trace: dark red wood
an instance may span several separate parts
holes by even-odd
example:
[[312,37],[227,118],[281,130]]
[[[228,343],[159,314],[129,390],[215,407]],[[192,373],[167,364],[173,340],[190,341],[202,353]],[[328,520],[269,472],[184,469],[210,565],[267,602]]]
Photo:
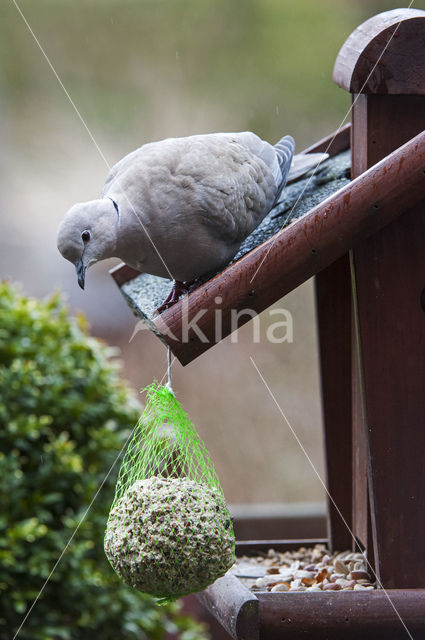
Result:
[[[232,640],[232,637],[218,621],[216,617],[212,614],[204,607],[195,594],[194,594],[181,598],[182,608],[182,613],[185,615],[189,615],[197,621],[203,623],[207,627],[211,640]],[[168,637],[164,640],[176,640],[176,634],[172,634],[169,639]]]
[[425,208],[422,204],[405,215],[398,222],[389,226],[356,250],[355,255],[365,387],[369,449],[369,482],[373,497],[372,524],[375,531],[374,544],[380,578],[386,587],[425,587],[425,577],[418,560],[422,547],[421,531],[425,531],[425,454],[422,446],[425,417],[425,316],[420,304],[420,296],[425,283],[425,255],[423,241],[425,237]]
[[255,595],[242,584],[235,576],[228,574],[220,578],[204,591],[200,592],[197,596],[201,603],[209,612],[213,614],[231,636],[236,639],[245,640],[258,640],[259,636],[259,602]]
[[382,94],[423,94],[425,90],[425,42],[423,38],[423,22],[425,11],[404,8],[382,13],[371,18],[358,27],[348,38],[339,52],[334,69],[333,78],[336,83],[351,93]]
[[[352,175],[354,179],[374,164],[424,130],[423,125],[425,110],[425,96],[406,96],[390,95],[386,96],[359,95],[353,97],[352,122],[351,136],[352,162]],[[385,125],[385,133],[381,130]]]
[[[353,544],[351,532],[352,522],[351,513],[352,493],[351,476],[346,471],[352,467],[352,450],[350,441],[351,427],[351,347],[350,343],[351,321],[351,290],[348,257],[347,254],[316,275],[315,280],[316,309],[318,330],[324,434],[327,488],[332,499],[327,495],[328,514],[327,531],[330,549],[352,548]],[[331,156],[350,148],[351,124],[347,124],[335,135],[329,136],[308,148],[306,152],[328,152]]]
[[328,531],[329,543],[332,549],[349,549],[353,547],[352,528],[352,474],[351,417],[352,408],[351,397],[351,300],[350,270],[348,256],[346,255],[316,275],[315,282],[317,319],[319,346],[325,453],[328,496]]
[[[307,214],[280,232],[165,311],[153,323],[182,364],[186,365],[216,343],[214,327],[217,295],[221,297],[222,337],[227,336],[234,328],[232,324],[233,313],[248,308],[260,313],[297,286],[332,263],[356,244],[381,228],[422,197],[425,187],[425,132],[415,138],[367,172],[314,208]],[[198,319],[196,329],[189,325],[196,315]],[[246,314],[240,319],[239,326],[249,320]]]
[[[226,575],[197,596],[200,601],[235,640],[278,640],[282,638],[314,640],[357,640],[361,637],[367,640],[403,640],[407,637],[406,626],[415,640],[422,640],[425,636],[425,590],[418,589],[358,592],[271,593],[258,591],[252,592],[235,576]],[[312,545],[323,540],[275,540],[271,541],[249,541],[237,544],[237,555],[266,553],[270,547],[281,551]]]
[[281,640],[287,637],[293,640],[359,640],[405,640],[409,638],[404,623],[415,640],[422,640],[425,636],[425,590],[392,590],[386,593],[378,590],[365,592],[342,592],[329,594],[329,592],[301,593],[272,593],[256,592],[260,605],[260,640]]
[[[353,385],[354,511],[353,530],[371,552],[371,537],[377,574],[386,588],[425,587],[425,578],[417,561],[422,541],[417,532],[425,530],[425,456],[420,445],[425,417],[425,315],[421,306],[421,294],[425,285],[425,206],[422,202],[358,245],[353,252],[359,316],[360,344],[360,360],[354,370]],[[425,129],[425,12],[403,12],[405,20],[373,73],[364,91],[369,95],[352,95],[352,175],[357,176],[409,139]],[[374,66],[375,45],[394,32],[395,12],[388,12],[384,20],[392,27],[368,42],[357,41],[359,56],[346,66],[350,38],[334,68],[339,83],[355,92]],[[366,22],[360,29],[371,38],[370,27]],[[358,358],[358,345],[353,340],[353,356]],[[397,477],[397,469],[405,470]]]
[[131,280],[141,274],[140,272],[133,268],[123,263],[120,263],[109,271],[110,274],[114,279],[118,286],[120,286]]

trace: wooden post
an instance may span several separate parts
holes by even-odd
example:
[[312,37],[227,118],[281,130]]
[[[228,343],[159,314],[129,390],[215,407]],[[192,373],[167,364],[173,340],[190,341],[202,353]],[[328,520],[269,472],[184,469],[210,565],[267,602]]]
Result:
[[[366,546],[372,536],[377,575],[385,588],[417,588],[425,586],[425,575],[421,562],[425,516],[425,315],[421,304],[425,283],[425,206],[422,202],[358,245],[353,251],[360,340],[353,343],[353,356],[359,364],[357,350],[360,346],[360,368],[354,376],[353,418],[354,473],[354,531]],[[364,23],[348,39],[337,57],[333,80],[352,94],[352,177],[357,177],[393,150],[425,129],[425,11],[400,9],[380,14]],[[380,200],[376,204],[376,216],[380,215]]]
[[326,469],[328,520],[328,533],[329,545],[332,550],[350,549],[353,545],[351,530],[353,525],[352,516],[352,477],[351,414],[352,410],[351,385],[351,304],[350,275],[348,255],[345,255],[315,276],[316,307],[319,344],[322,404]]

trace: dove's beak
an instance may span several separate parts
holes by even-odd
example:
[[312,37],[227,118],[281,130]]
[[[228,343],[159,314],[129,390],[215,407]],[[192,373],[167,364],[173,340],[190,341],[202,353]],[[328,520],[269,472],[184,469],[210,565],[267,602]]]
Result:
[[85,280],[85,275],[87,267],[84,265],[82,259],[80,259],[75,265],[77,276],[79,286],[84,290]]

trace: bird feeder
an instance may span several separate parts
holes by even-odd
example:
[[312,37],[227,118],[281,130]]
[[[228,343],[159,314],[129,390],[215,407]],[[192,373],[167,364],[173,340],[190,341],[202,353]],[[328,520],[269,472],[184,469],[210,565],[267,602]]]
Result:
[[[244,253],[234,263],[155,318],[146,306],[152,282],[123,265],[112,273],[129,303],[185,366],[217,342],[213,322],[218,303],[222,314],[221,339],[234,330],[234,312],[249,308],[260,313],[310,277],[315,276],[328,492],[333,500],[328,505],[328,532],[326,541],[332,550],[353,548],[352,532],[373,565],[381,587],[374,591],[287,593],[251,592],[236,575],[226,575],[200,594],[200,599],[234,639],[247,640],[292,638],[319,639],[379,638],[386,639],[425,638],[425,572],[422,559],[425,528],[425,40],[425,10],[402,9],[384,12],[366,21],[351,34],[336,57],[333,80],[352,95],[351,126],[312,146],[308,151],[327,151],[334,158],[351,148],[351,179],[342,186],[335,180],[336,190],[286,227]],[[239,542],[238,554],[298,547],[314,540],[271,540]],[[246,315],[239,318],[239,325],[249,320]],[[197,316],[196,328],[190,321]]]

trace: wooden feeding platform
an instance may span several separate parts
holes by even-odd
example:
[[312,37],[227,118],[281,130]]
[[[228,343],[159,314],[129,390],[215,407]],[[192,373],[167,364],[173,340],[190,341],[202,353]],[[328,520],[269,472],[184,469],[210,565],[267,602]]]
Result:
[[[272,593],[265,590],[252,591],[251,585],[254,581],[247,576],[238,577],[238,571],[234,570],[218,580],[198,597],[203,606],[219,620],[227,633],[226,637],[244,640],[274,640],[302,638],[314,640],[322,640],[347,638],[351,640],[368,639],[403,639],[408,637],[403,622],[415,640],[424,639],[425,609],[425,589],[378,589],[371,591],[328,591],[278,592]],[[251,554],[266,553],[271,549],[283,551],[311,545],[324,541],[306,540],[254,541],[238,544],[238,554]]]
[[[246,640],[371,638],[384,640],[425,639],[425,572],[422,559],[425,524],[425,28],[425,11],[401,9],[378,14],[357,28],[344,44],[335,63],[334,80],[352,95],[351,125],[309,149],[329,152],[331,158],[313,178],[289,187],[284,212],[273,212],[232,264],[156,317],[152,310],[164,297],[170,283],[155,283],[122,265],[112,274],[135,312],[144,317],[156,334],[166,343],[184,366],[218,342],[214,332],[215,310],[220,307],[222,318],[221,339],[237,328],[231,318],[246,308],[261,312],[310,277],[315,276],[328,496],[327,544],[331,550],[365,549],[379,586],[375,591],[307,592],[299,593],[252,591],[242,578],[230,572],[198,596],[232,639]],[[315,544],[316,540],[284,540],[285,530],[281,539],[238,542],[238,556]],[[240,316],[239,325],[249,320],[246,314]],[[347,166],[351,165],[351,181],[347,177]],[[197,316],[196,328],[190,323]]]

